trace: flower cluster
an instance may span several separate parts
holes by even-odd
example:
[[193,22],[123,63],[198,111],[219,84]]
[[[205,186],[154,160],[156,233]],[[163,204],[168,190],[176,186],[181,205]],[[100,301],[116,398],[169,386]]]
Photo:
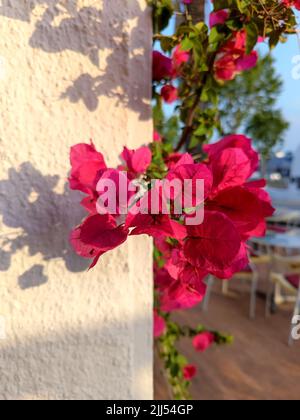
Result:
[[[206,292],[206,276],[212,275],[221,279],[229,279],[249,264],[247,243],[252,236],[264,236],[266,229],[265,219],[273,214],[274,210],[265,188],[265,181],[250,181],[259,164],[259,156],[252,147],[251,140],[243,135],[230,135],[211,145],[204,145],[211,137],[217,124],[216,112],[219,88],[226,82],[233,80],[238,74],[255,66],[258,59],[256,45],[262,40],[268,40],[271,47],[275,47],[285,33],[292,33],[296,24],[292,7],[300,8],[300,0],[272,0],[256,2],[245,0],[212,1],[213,7],[208,27],[203,21],[195,25],[189,13],[193,0],[183,0],[179,3],[168,0],[147,0],[153,6],[154,40],[160,43],[160,50],[153,51],[153,76],[154,136],[152,145],[133,150],[125,147],[121,155],[121,164],[116,168],[108,167],[102,154],[97,151],[93,143],[74,146],[71,151],[70,188],[86,194],[80,203],[87,211],[87,217],[71,234],[71,242],[77,254],[92,260],[90,269],[97,264],[102,255],[123,244],[129,236],[150,235],[155,241],[154,269],[155,279],[154,335],[159,341],[161,354],[176,397],[186,396],[186,386],[196,373],[196,367],[186,362],[177,351],[175,344],[182,336],[192,338],[195,351],[203,352],[213,343],[220,344],[230,342],[230,338],[202,327],[195,330],[182,328],[171,320],[171,312],[191,308],[201,302]],[[178,120],[177,127],[165,127],[163,103],[177,103],[174,118]],[[172,36],[162,35],[175,11],[182,16],[183,21]],[[111,184],[113,193],[106,191]],[[170,184],[180,186],[173,189]]]
[[[146,234],[154,238],[159,255],[156,261],[155,272],[155,285],[158,296],[158,310],[164,312],[190,308],[198,304],[203,299],[206,289],[204,280],[209,273],[221,279],[231,278],[233,274],[245,268],[248,263],[247,242],[251,236],[260,236],[265,234],[266,227],[265,218],[272,215],[273,211],[269,196],[264,190],[265,181],[250,182],[249,179],[257,168],[259,161],[258,155],[251,146],[251,140],[241,135],[233,135],[224,138],[216,144],[205,146],[207,161],[200,163],[196,162],[189,153],[175,153],[165,160],[164,179],[169,181],[176,180],[183,185],[188,179],[194,184],[198,179],[203,181],[204,190],[199,201],[192,188],[191,207],[183,210],[181,215],[174,212],[175,203],[178,198],[172,191],[165,191],[162,185],[159,196],[161,200],[154,215],[145,211],[151,192],[161,186],[161,180],[150,184],[151,166],[155,148],[143,147],[135,151],[125,148],[121,156],[123,163],[116,169],[108,168],[102,154],[97,151],[94,145],[80,144],[72,148],[71,155],[72,170],[70,177],[70,187],[83,192],[88,195],[82,200],[82,204],[90,215],[72,232],[71,241],[77,253],[83,257],[93,259],[92,268],[103,254],[123,244],[129,236]],[[105,193],[102,186],[103,180],[113,182],[116,186],[117,204],[113,213],[100,211],[99,200]],[[133,179],[142,180],[146,187],[142,195],[140,190],[122,194]],[[204,208],[204,218],[203,223],[189,225],[187,221],[198,208]],[[163,331],[161,319],[156,316],[158,323],[155,335]],[[119,195],[126,197],[126,203],[121,201]],[[166,208],[170,210],[170,215],[165,212]],[[127,208],[127,212],[121,211]]]
[[[233,80],[237,74],[250,69],[257,65],[258,57],[258,52],[253,50],[250,54],[246,54],[246,46],[247,36],[245,30],[234,33],[231,38],[221,48],[217,55],[214,66],[214,70],[216,79],[223,81]],[[226,11],[218,11],[214,16],[214,20],[220,22],[226,15]],[[220,14],[223,12],[224,15]]]
[[184,177],[195,173],[205,178],[204,223],[194,226],[186,226],[186,233],[184,239],[161,235],[154,240],[161,257],[157,260],[155,283],[160,299],[160,309],[165,312],[169,312],[179,309],[191,308],[201,302],[205,294],[206,288],[204,281],[207,275],[211,274],[221,279],[229,279],[237,272],[245,268],[248,262],[247,242],[251,236],[264,236],[266,229],[265,218],[273,214],[270,198],[263,188],[265,181],[250,182],[249,179],[258,166],[258,154],[251,148],[251,140],[240,134],[226,137],[216,144],[205,146],[205,150],[208,155],[208,161],[202,164],[191,163],[182,167],[179,159],[179,166],[175,165],[173,172],[178,173]]
[[153,51],[153,81],[160,83],[163,81],[163,86],[161,89],[161,95],[163,99],[166,103],[172,103],[177,100],[178,96],[178,92],[177,88],[173,85],[173,81],[181,75],[181,71],[183,64],[187,63],[189,59],[189,53],[182,49],[181,45],[178,45],[174,50],[171,58],[168,57],[161,53],[157,51]]

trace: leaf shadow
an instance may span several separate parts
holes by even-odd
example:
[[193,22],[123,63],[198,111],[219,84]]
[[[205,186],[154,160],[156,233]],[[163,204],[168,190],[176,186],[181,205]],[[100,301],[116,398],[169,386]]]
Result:
[[[29,44],[32,48],[41,50],[47,53],[60,53],[64,51],[71,51],[88,57],[95,67],[99,69],[99,76],[95,77],[88,73],[84,73],[77,77],[59,97],[63,100],[68,99],[72,104],[82,101],[91,113],[101,108],[101,97],[117,97],[117,106],[129,107],[138,114],[141,120],[146,120],[150,118],[150,72],[149,76],[149,90],[144,81],[146,74],[144,51],[145,49],[143,33],[144,13],[136,0],[131,0],[130,8],[126,8],[126,14],[124,14],[124,0],[103,0],[101,9],[91,6],[80,7],[78,0],[2,0],[0,7],[0,15],[30,23],[34,22],[34,30],[29,39]],[[105,53],[105,69],[100,71],[101,52]],[[139,70],[134,72],[134,80],[128,84],[128,74],[132,69]],[[36,15],[35,11],[38,6],[43,8],[42,16]],[[128,20],[135,22],[133,29],[128,31]],[[121,73],[115,70],[120,68],[125,70]]]
[[[88,263],[76,255],[70,245],[68,240],[71,229],[80,222],[85,212],[78,207],[78,194],[69,190],[65,184],[63,194],[55,191],[59,180],[59,176],[46,176],[39,172],[30,162],[25,162],[18,169],[12,168],[8,172],[8,178],[0,181],[0,213],[3,225],[10,229],[5,229],[0,235],[0,271],[8,271],[12,263],[13,257],[21,250],[27,249],[30,256],[41,255],[44,262],[56,259],[62,259],[67,269],[72,272],[81,272],[87,269]],[[19,277],[19,286],[24,289],[44,284],[47,278],[42,269],[46,265],[34,265]]]

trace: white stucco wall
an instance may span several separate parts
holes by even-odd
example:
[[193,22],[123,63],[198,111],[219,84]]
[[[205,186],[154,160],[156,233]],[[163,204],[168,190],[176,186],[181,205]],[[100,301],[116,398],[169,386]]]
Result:
[[78,206],[79,194],[68,190],[66,183],[69,167],[68,156],[70,146],[91,137],[110,163],[115,164],[124,144],[133,148],[152,140],[152,126],[149,106],[150,82],[151,18],[143,0],[0,0],[0,277],[0,399],[152,399],[152,269],[151,242],[146,237],[134,238],[117,250],[104,257],[93,271],[87,273],[85,262],[74,255],[68,244],[69,229],[79,223],[84,214]]

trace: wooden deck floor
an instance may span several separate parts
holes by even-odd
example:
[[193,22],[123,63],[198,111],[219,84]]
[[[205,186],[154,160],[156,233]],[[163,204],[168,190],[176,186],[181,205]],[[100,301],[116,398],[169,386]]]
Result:
[[[287,345],[291,315],[291,308],[281,309],[269,319],[264,318],[264,301],[258,297],[257,320],[251,321],[247,318],[249,303],[249,294],[242,291],[237,291],[229,296],[224,296],[216,290],[212,296],[211,303],[208,313],[204,313],[199,309],[176,314],[177,321],[184,324],[196,325],[201,322],[210,328],[233,334],[236,340],[232,346],[210,348],[205,354],[196,353],[192,347],[191,342],[183,340],[180,344],[181,351],[188,357],[190,362],[198,365],[198,374],[192,387],[192,395],[195,400],[269,400],[300,399],[300,340],[291,349]],[[155,368],[155,399],[170,399],[165,382],[160,370],[160,364],[156,359]]]

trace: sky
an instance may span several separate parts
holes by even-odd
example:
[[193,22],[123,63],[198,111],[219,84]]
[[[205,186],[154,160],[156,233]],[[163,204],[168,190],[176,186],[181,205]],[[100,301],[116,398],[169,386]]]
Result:
[[[300,145],[300,43],[297,38],[297,36],[290,36],[287,43],[278,45],[274,51],[273,54],[276,59],[276,66],[277,70],[284,82],[284,88],[278,100],[279,107],[281,108],[287,120],[290,124],[290,128],[287,132],[284,147],[285,150],[290,151],[295,151]],[[293,59],[297,64],[293,63]]]
[[[290,123],[290,127],[285,136],[285,142],[283,146],[283,151],[290,151],[294,152],[300,145],[300,32],[299,34],[299,38],[295,35],[291,35],[286,43],[278,45],[272,53],[276,60],[276,69],[278,74],[284,82],[284,86],[281,94],[278,99],[278,106],[282,111],[286,119]],[[165,32],[167,34],[173,34],[175,23],[173,19],[169,26]],[[174,109],[171,107],[166,107],[166,112],[170,115]],[[298,11],[297,14],[300,30],[300,14]],[[267,45],[262,49],[267,53],[268,49]]]

